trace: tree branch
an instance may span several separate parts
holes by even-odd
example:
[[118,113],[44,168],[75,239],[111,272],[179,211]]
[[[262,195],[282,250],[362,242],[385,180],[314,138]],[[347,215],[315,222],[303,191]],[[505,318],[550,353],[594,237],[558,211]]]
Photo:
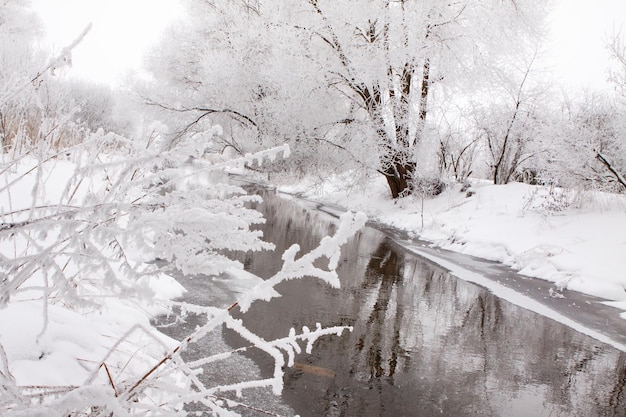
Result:
[[593,151],[596,153],[596,158],[609,170],[620,184],[626,189],[626,178],[618,171],[614,167],[611,163],[603,154],[596,150]]
[[144,98],[147,105],[159,107],[165,110],[184,113],[193,112],[200,112],[205,113],[200,116],[185,129],[186,132],[193,124],[197,124],[201,119],[208,115],[218,113],[223,113],[231,115],[236,120],[244,124],[246,123],[258,128],[258,124],[250,117],[239,111],[228,108],[221,109],[198,107],[188,107],[190,108],[182,107],[171,107],[155,101],[149,98]]

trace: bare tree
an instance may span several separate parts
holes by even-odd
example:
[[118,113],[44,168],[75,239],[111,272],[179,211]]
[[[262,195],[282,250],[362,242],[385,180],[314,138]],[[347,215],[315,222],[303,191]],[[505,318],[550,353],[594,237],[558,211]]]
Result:
[[[626,45],[624,41],[624,35],[619,31],[614,33],[610,41],[607,46],[612,59],[616,64],[616,68],[610,72],[610,76],[609,80],[613,83],[616,89],[623,99],[626,100]],[[611,161],[610,156],[605,155],[601,150],[596,150],[596,157],[606,168],[613,176],[620,185],[626,190],[626,176],[623,171],[624,167],[620,168]],[[626,134],[623,130],[622,135]]]
[[609,98],[597,94],[584,97],[583,101],[576,106],[567,121],[570,125],[569,134],[565,141],[569,150],[566,154],[571,160],[576,161],[575,166],[571,167],[571,171],[585,187],[591,187],[609,191],[626,191],[626,183],[623,172],[626,168],[626,147],[623,139],[626,132],[622,107]]

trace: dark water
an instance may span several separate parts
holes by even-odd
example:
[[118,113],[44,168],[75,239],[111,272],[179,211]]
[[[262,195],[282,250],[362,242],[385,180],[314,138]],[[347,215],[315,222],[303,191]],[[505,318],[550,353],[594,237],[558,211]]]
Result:
[[[454,278],[439,268],[399,247],[383,233],[366,228],[344,247],[339,270],[342,286],[338,291],[310,278],[281,284],[277,289],[283,296],[268,303],[257,303],[242,317],[247,326],[267,338],[284,337],[291,327],[347,325],[354,326],[354,331],[338,337],[325,337],[316,342],[312,355],[298,355],[296,367],[287,371],[279,412],[293,412],[303,416],[626,416],[626,354],[543,317],[500,300],[481,288]],[[264,227],[265,239],[276,244],[277,253],[253,253],[241,258],[248,270],[266,279],[280,268],[280,254],[293,243],[299,243],[305,251],[316,246],[320,238],[332,232],[335,226],[329,216],[268,194],[258,208],[264,212],[268,222]],[[240,359],[258,364],[263,374],[271,362],[261,354],[253,354]],[[224,331],[222,340],[234,347],[241,343],[237,335]]]

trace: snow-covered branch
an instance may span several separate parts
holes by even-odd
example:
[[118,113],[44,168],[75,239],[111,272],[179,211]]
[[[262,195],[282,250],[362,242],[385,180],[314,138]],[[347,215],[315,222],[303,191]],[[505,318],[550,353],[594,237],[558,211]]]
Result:
[[596,151],[596,157],[611,173],[623,188],[626,189],[626,178],[618,171],[604,154],[600,152]]
[[[261,299],[265,301],[271,300],[277,294],[272,290],[275,286],[282,282],[309,276],[318,278],[336,288],[340,285],[336,271],[337,264],[339,260],[340,248],[354,233],[363,227],[366,221],[366,216],[362,213],[346,213],[341,216],[341,222],[335,235],[325,237],[317,248],[297,259],[296,255],[301,248],[296,244],[290,247],[282,256],[284,263],[282,269],[276,275],[260,284],[249,294],[243,297],[239,302],[239,306],[243,312],[247,311],[253,302]],[[314,266],[315,261],[322,258],[328,258],[328,270]]]
[[[105,308],[109,300],[134,303],[155,301],[148,283],[166,271],[176,269],[185,274],[217,275],[228,269],[243,267],[223,253],[227,250],[242,251],[273,249],[251,226],[265,221],[260,213],[247,207],[249,203],[258,201],[260,197],[247,195],[242,188],[222,181],[214,172],[247,165],[259,165],[290,154],[286,145],[215,164],[204,158],[207,145],[221,129],[210,129],[201,139],[183,137],[171,146],[151,147],[116,136],[97,134],[71,153],[72,162],[40,153],[10,161],[10,167],[2,171],[0,234],[0,302],[8,310],[22,302],[37,305],[43,318],[34,334],[38,344],[56,324],[55,314],[61,309],[80,312]],[[298,335],[293,329],[286,337],[268,342],[248,329],[229,311],[178,303],[182,313],[206,315],[206,322],[175,346],[161,341],[162,335],[138,323],[111,344],[98,360],[90,359],[89,374],[81,384],[43,387],[34,394],[33,387],[21,386],[12,374],[15,351],[5,354],[0,345],[0,376],[3,393],[0,414],[11,416],[30,415],[179,416],[186,403],[197,402],[216,415],[234,415],[217,394],[233,391],[238,394],[250,387],[267,387],[277,394],[282,390],[283,367],[291,363],[298,352],[309,351],[318,337],[342,333],[344,327],[304,329]],[[236,331],[253,346],[270,356],[275,365],[272,378],[215,384],[199,379],[198,373],[203,365],[229,356],[228,351],[189,363],[184,362],[182,352],[201,338],[225,325]],[[364,215],[345,214],[335,235],[323,239],[318,248],[296,259],[297,246],[284,253],[285,266],[274,278],[252,290],[237,303],[245,311],[255,300],[268,300],[276,294],[273,288],[279,282],[308,275],[319,278],[334,286],[339,285],[336,270],[341,245],[365,223]],[[106,154],[100,151],[112,143],[126,152]],[[312,264],[322,258],[329,260],[327,270]]]
[[[338,229],[334,235],[323,238],[319,246],[295,261],[297,246],[293,246],[283,254],[284,266],[275,276],[258,285],[242,296],[239,302],[224,310],[218,310],[212,307],[206,307],[183,305],[185,310],[206,315],[208,321],[198,328],[178,345],[165,355],[124,391],[123,395],[130,397],[134,392],[139,391],[145,386],[151,386],[154,378],[164,374],[157,371],[171,367],[170,362],[179,357],[180,353],[209,333],[225,325],[235,331],[254,347],[266,353],[273,359],[274,365],[273,377],[261,380],[241,381],[232,384],[215,386],[209,388],[198,382],[194,384],[198,390],[202,391],[205,399],[212,399],[217,392],[235,391],[239,397],[244,389],[263,387],[271,387],[276,396],[282,391],[284,374],[283,367],[293,365],[295,354],[303,352],[298,342],[306,342],[305,351],[310,353],[314,343],[319,337],[330,335],[340,335],[345,330],[352,330],[347,326],[338,326],[324,328],[318,323],[313,331],[305,326],[299,335],[292,328],[287,337],[271,341],[266,341],[246,328],[241,321],[233,318],[229,312],[238,304],[242,311],[246,311],[254,301],[268,300],[277,295],[274,287],[281,282],[306,276],[317,277],[334,286],[340,285],[336,273],[341,246],[365,224],[366,217],[361,213],[347,213],[342,216]],[[202,365],[231,356],[231,352],[218,354],[186,364],[188,368],[181,369],[179,362],[174,368],[176,372],[183,371],[190,379]],[[328,270],[323,270],[312,265],[322,257],[328,258]]]

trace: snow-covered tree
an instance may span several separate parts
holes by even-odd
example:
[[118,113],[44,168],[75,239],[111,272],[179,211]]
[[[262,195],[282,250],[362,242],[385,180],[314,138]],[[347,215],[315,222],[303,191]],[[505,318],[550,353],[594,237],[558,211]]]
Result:
[[34,102],[35,94],[34,88],[38,86],[39,80],[34,80],[33,88],[22,89],[24,83],[30,81],[24,79],[24,74],[33,74],[45,65],[44,57],[31,46],[33,41],[40,35],[40,25],[35,15],[27,10],[25,1],[0,1],[0,138],[3,150],[10,146],[25,133],[32,136],[38,132],[36,124],[29,121],[39,119],[39,112]]
[[553,125],[550,133],[553,141],[559,145],[550,151],[552,166],[548,169],[557,173],[558,183],[564,186],[589,188],[617,192],[626,190],[626,182],[623,174],[626,170],[626,147],[623,139],[626,134],[626,121],[621,105],[611,98],[597,94],[588,94],[579,102],[570,104],[564,108],[559,120]]
[[[53,76],[59,73],[61,68],[71,63],[71,51],[89,30],[88,26],[74,43],[59,51],[58,55],[50,57],[37,43],[42,34],[40,22],[37,17],[28,7],[29,3],[25,1],[6,1],[0,4],[1,17],[0,22],[0,137],[3,152],[11,150],[18,153],[23,153],[42,142],[52,144],[58,148],[75,144],[84,138],[84,129],[94,131],[104,126],[103,120],[98,126],[94,119],[99,117],[104,120],[103,114],[111,111],[112,104],[100,100],[100,116],[93,104],[104,95],[92,88],[90,93],[80,93],[76,83]],[[84,112],[89,104],[91,117],[86,118]],[[105,124],[113,123],[109,117]],[[105,130],[111,130],[109,125]]]
[[619,148],[618,153],[615,157],[606,154],[604,150],[598,150],[596,157],[605,167],[609,171],[613,177],[621,186],[622,190],[626,190],[626,145],[624,145],[626,132],[626,48],[625,37],[621,32],[617,32],[612,37],[608,45],[610,55],[614,64],[614,68],[610,72],[610,79],[621,98],[621,109],[616,121],[620,126],[618,134],[619,138],[615,142],[614,147]]
[[[310,143],[326,143],[345,156],[386,176],[393,198],[410,191],[411,181],[421,176],[436,153],[423,150],[440,141],[423,139],[428,133],[429,115],[439,95],[454,94],[465,97],[477,92],[490,76],[489,64],[519,57],[519,51],[536,44],[546,3],[529,0],[512,2],[468,1],[445,3],[434,1],[363,1],[333,2],[321,0],[294,0],[287,2],[270,1],[251,5],[247,2],[227,3],[189,1],[192,16],[203,24],[190,24],[194,31],[169,37],[171,55],[164,60],[157,56],[155,68],[161,68],[161,80],[172,80],[184,97],[177,96],[178,111],[194,111],[193,125],[201,118],[225,114],[235,121],[230,125],[250,128],[258,141],[276,138],[291,140],[295,152],[318,161]],[[242,147],[248,146],[242,133],[238,133],[236,143]],[[180,32],[189,26],[179,25]]]
[[339,128],[350,121],[343,120],[344,104],[334,99],[325,86],[323,73],[309,64],[299,37],[307,35],[293,33],[291,28],[284,28],[277,16],[268,13],[270,5],[258,9],[245,2],[211,2],[189,1],[187,5],[190,13],[183,24],[173,26],[147,64],[157,80],[140,93],[155,111],[160,111],[158,117],[169,121],[175,136],[194,134],[212,123],[219,123],[225,131],[216,151],[228,151],[239,155],[288,142],[292,150],[290,159],[279,163],[283,168],[286,164],[296,175],[300,170],[326,172],[340,165],[367,164],[371,155],[362,148],[352,148],[353,155],[343,152],[348,146],[343,140],[341,147],[329,144],[328,137],[344,136]]
[[[449,110],[441,107],[441,96],[450,91],[459,91],[466,96],[481,90],[467,87],[468,78],[462,72],[472,73],[472,81],[484,86],[494,63],[486,55],[494,53],[505,59],[507,55],[494,51],[502,50],[502,43],[518,51],[512,30],[517,30],[527,36],[536,25],[529,25],[529,19],[537,17],[538,10],[529,10],[530,3],[499,2],[495,5],[485,2],[456,2],[452,3],[403,1],[399,2],[356,2],[343,9],[322,1],[310,2],[322,20],[316,29],[326,44],[330,46],[340,67],[330,76],[357,105],[366,111],[369,120],[376,129],[381,172],[386,176],[393,198],[410,190],[411,180],[419,180],[432,155],[424,151],[427,133],[426,126],[433,108],[443,113]],[[359,13],[349,13],[348,7],[358,8]],[[345,24],[343,16],[350,16],[350,23]],[[493,38],[500,40],[496,49]],[[483,25],[489,21],[488,29]]]
[[520,82],[514,85],[514,70],[491,91],[496,92],[501,89],[502,100],[493,100],[485,106],[480,106],[475,115],[475,124],[480,136],[484,138],[485,142],[486,155],[490,170],[490,176],[494,184],[505,184],[523,175],[525,169],[533,169],[531,160],[542,152],[541,143],[538,139],[542,121],[540,117],[541,111],[539,107],[542,98],[546,96],[545,92],[540,89],[529,87],[532,65],[532,60],[526,70],[519,73]]
[[451,175],[458,182],[463,183],[467,181],[472,174],[476,174],[474,165],[482,148],[482,132],[472,129],[467,129],[467,126],[461,125],[460,126],[448,124],[438,134],[440,144],[438,154],[439,164],[439,168],[441,175]]

